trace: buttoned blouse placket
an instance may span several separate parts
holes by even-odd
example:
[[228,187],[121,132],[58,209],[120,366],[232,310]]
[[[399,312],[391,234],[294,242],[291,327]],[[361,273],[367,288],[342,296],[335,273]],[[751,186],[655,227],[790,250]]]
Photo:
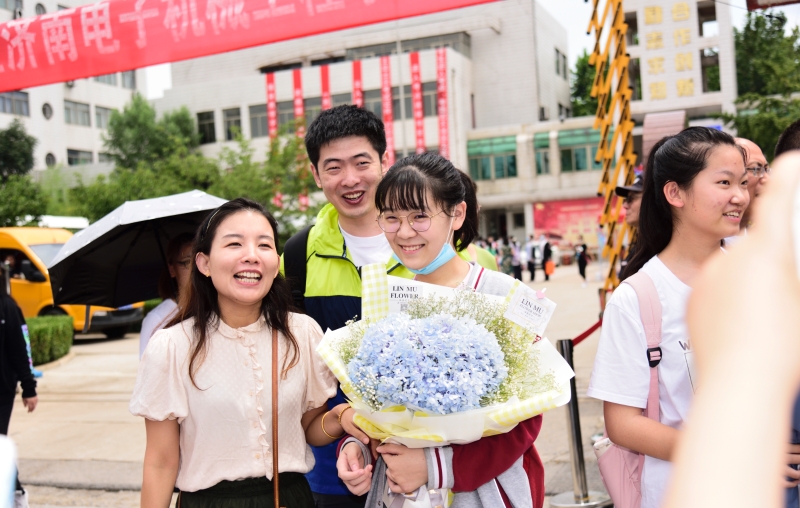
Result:
[[260,447],[253,456],[256,461],[263,461],[267,471],[271,473],[272,467],[270,445],[267,439],[267,428],[263,420],[264,412],[261,395],[264,387],[264,371],[258,360],[258,351],[255,339],[257,335],[271,336],[262,317],[258,323],[258,327],[254,330],[238,329],[229,329],[235,333],[235,338],[247,351],[248,360],[244,362],[244,367],[250,367],[252,371],[255,390],[248,393],[255,398],[255,412],[252,426],[258,430],[257,442]]

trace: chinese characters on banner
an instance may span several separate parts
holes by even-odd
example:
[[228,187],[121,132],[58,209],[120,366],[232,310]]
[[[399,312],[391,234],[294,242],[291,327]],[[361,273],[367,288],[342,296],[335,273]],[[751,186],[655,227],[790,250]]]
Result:
[[96,3],[37,16],[0,23],[0,92],[124,71],[162,63],[178,61],[359,26],[485,3],[493,0],[381,0],[380,6],[365,2],[338,0],[102,0]]
[[277,135],[278,125],[276,98],[275,81],[273,72],[266,75],[267,85],[267,110],[268,132],[269,136],[273,138]]
[[322,94],[321,97],[321,110],[329,110],[332,106],[332,101],[330,91],[329,69],[328,65],[320,65],[321,89]]
[[[304,111],[304,104],[302,84],[301,69],[293,69],[293,86],[294,88],[293,97],[294,115],[295,119],[303,119],[305,114]],[[305,123],[303,120],[297,128],[297,135],[301,137],[305,134]]]
[[416,153],[422,153],[426,152],[424,130],[424,115],[419,54],[417,51],[410,53],[411,81],[411,88],[412,108],[414,121]]
[[648,87],[645,99],[652,100],[665,100],[673,98],[691,97],[695,95],[695,87],[693,65],[696,50],[691,50],[692,38],[691,9],[688,2],[680,1],[667,6],[652,5],[644,8],[644,19],[646,27],[645,40],[646,55],[643,59],[646,63],[648,78]]
[[352,62],[353,81],[352,102],[358,107],[364,107],[363,94],[363,88],[361,74],[361,60],[356,60]]
[[447,70],[447,48],[440,48],[436,50],[437,68],[437,108],[439,135],[439,152],[442,157],[449,159],[449,134],[448,123]]
[[391,78],[390,56],[380,56],[381,82],[381,91],[382,113],[387,145],[388,165],[391,166],[395,163],[395,148],[393,126],[394,126],[393,117],[393,102]]

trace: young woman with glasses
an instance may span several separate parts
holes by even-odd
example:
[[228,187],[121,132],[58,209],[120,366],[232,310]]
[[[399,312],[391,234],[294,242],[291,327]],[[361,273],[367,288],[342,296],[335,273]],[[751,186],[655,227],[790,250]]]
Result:
[[[432,488],[450,488],[456,493],[450,508],[477,507],[541,507],[544,499],[544,467],[533,444],[541,427],[542,417],[538,416],[520,424],[509,433],[485,438],[470,444],[421,449],[410,449],[400,445],[386,444],[376,448],[382,459],[374,465],[365,465],[371,459],[369,450],[356,440],[345,441],[337,465],[340,477],[354,494],[370,493],[366,507],[378,507],[386,485],[395,493],[411,492],[426,484]],[[515,281],[510,276],[483,268],[456,255],[476,238],[478,225],[478,208],[474,185],[469,176],[454,167],[451,162],[437,154],[425,153],[410,156],[398,161],[387,173],[378,186],[375,200],[379,212],[378,223],[385,233],[394,253],[393,257],[414,274],[416,280],[453,288],[461,288],[506,297]]]
[[178,301],[181,289],[188,281],[192,263],[191,258],[193,235],[188,233],[184,233],[173,238],[168,244],[166,255],[168,265],[163,270],[158,283],[158,291],[162,302],[148,313],[142,322],[140,336],[139,358],[141,358],[148,343],[153,334],[164,327],[178,312]]

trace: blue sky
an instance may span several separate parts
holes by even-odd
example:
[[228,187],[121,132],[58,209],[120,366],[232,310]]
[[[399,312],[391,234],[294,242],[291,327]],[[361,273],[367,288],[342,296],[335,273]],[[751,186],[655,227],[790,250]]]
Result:
[[[591,14],[592,1],[586,2],[582,0],[538,0],[538,5],[545,9],[557,19],[568,31],[569,37],[569,62],[572,69],[578,56],[585,50],[590,51],[593,44],[592,38],[585,33]],[[151,99],[163,96],[163,90],[171,87],[171,80],[169,63],[147,68],[147,85],[146,96]],[[734,26],[741,27],[745,21],[746,13],[746,0],[717,0],[718,9],[730,9],[733,19]],[[775,10],[784,12],[788,19],[787,29],[800,25],[800,4],[783,7]]]

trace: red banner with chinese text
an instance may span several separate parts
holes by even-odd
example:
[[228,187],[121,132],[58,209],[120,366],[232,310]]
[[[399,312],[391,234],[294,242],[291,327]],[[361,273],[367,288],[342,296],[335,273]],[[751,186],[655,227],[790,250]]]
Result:
[[412,52],[410,55],[412,108],[415,131],[415,141],[416,153],[424,153],[426,149],[425,143],[424,126],[424,114],[421,77],[419,58],[419,52]]
[[278,123],[276,99],[275,81],[273,72],[266,75],[267,87],[267,111],[268,133],[270,137],[274,137],[277,135],[278,127]]
[[[293,69],[293,97],[294,115],[295,119],[303,118],[305,114],[304,109],[304,104],[302,84],[302,76],[301,69]],[[305,121],[297,128],[297,135],[302,137],[305,132]]]
[[0,92],[135,69],[161,63],[178,61],[359,26],[485,3],[493,0],[383,0],[379,1],[327,0],[102,0],[95,3],[33,17],[9,21],[0,25]]
[[439,135],[439,152],[442,157],[449,159],[449,141],[448,112],[447,59],[447,52],[446,48],[439,48],[436,53],[437,63],[437,108]]
[[353,82],[352,103],[358,107],[364,107],[363,94],[363,87],[361,75],[361,61],[359,60],[352,61]]
[[391,63],[389,55],[380,57],[381,79],[382,118],[384,125],[387,144],[388,164],[391,168],[395,161],[395,148],[393,126],[393,111],[392,107],[393,103],[391,77]]
[[330,91],[329,69],[328,65],[320,65],[321,89],[322,93],[321,98],[321,108],[323,111],[332,108],[332,101]]

